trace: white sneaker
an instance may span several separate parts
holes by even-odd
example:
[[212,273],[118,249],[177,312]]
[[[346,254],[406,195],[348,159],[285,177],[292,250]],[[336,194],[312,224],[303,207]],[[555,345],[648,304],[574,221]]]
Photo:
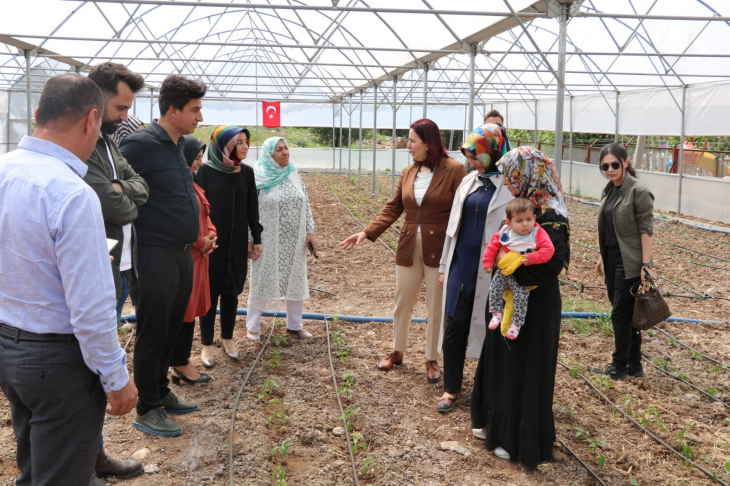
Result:
[[498,446],[494,451],[494,453],[497,457],[502,459],[509,460],[510,456],[508,452],[501,447]]
[[472,429],[473,434],[475,438],[482,440],[486,440],[486,429]]

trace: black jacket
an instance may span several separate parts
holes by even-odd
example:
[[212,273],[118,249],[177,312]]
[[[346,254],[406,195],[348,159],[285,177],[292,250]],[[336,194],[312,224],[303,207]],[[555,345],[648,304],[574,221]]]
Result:
[[197,241],[199,224],[199,209],[193,187],[193,178],[184,156],[184,141],[181,136],[176,146],[167,133],[156,121],[145,128],[130,135],[124,139],[120,148],[123,155],[135,171],[147,181],[150,195],[146,204],[139,208],[139,213],[135,224],[139,245],[162,246],[181,249],[186,245]]
[[247,272],[247,257],[248,235],[250,230],[254,244],[261,244],[261,235],[263,228],[259,221],[259,209],[253,169],[242,162],[240,173],[224,173],[204,164],[196,173],[196,182],[205,192],[211,208],[210,217],[217,230],[219,248],[210,255],[209,272],[211,287],[224,293],[240,294],[243,290]]
[[[103,134],[99,139],[90,158],[87,162],[88,170],[83,180],[96,192],[101,204],[107,238],[114,239],[120,242],[110,253],[114,258],[112,262],[112,267],[118,299],[121,297],[120,278],[120,273],[119,269],[122,255],[123,226],[133,223],[138,215],[138,207],[146,203],[149,193],[149,189],[145,180],[135,172],[122,155],[119,149],[112,140],[111,136]],[[136,240],[134,232],[134,225],[132,225],[132,268],[136,271]],[[108,157],[107,145],[114,161],[117,178],[115,179]],[[118,182],[123,188],[123,193],[114,191],[113,182]]]

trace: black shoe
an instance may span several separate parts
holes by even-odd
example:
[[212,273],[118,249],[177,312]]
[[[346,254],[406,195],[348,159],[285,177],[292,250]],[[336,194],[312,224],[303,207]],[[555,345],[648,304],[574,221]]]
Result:
[[472,393],[469,393],[466,398],[465,400],[465,404],[468,406],[470,406],[472,401]]
[[186,383],[193,385],[197,383],[202,383],[210,381],[211,377],[205,373],[199,372],[199,378],[195,380],[190,379],[181,372],[174,367],[172,367],[171,380],[173,384],[179,385],[181,380]]
[[606,366],[604,370],[604,374],[607,374],[611,379],[621,381],[627,378],[628,374],[625,368],[623,370],[617,367],[612,363]]
[[194,412],[199,410],[198,404],[193,402],[181,402],[175,394],[170,391],[167,396],[163,400],[164,411],[168,414],[177,415],[182,415]]
[[641,363],[633,365],[631,364],[628,365],[627,370],[628,375],[637,378],[641,378],[645,376],[644,373],[643,367]]

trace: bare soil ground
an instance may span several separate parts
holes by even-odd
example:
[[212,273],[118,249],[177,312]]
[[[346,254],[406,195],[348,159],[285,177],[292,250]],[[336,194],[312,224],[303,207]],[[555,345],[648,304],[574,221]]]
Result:
[[[471,435],[469,409],[460,398],[453,412],[442,416],[434,408],[443,386],[425,381],[425,324],[413,324],[403,365],[388,373],[379,372],[374,364],[391,350],[391,324],[335,322],[344,363],[335,357],[336,375],[341,384],[349,372],[353,384],[342,398],[354,430],[368,446],[355,452],[360,485],[592,485],[597,483],[559,443],[555,447],[556,461],[528,470],[497,458]],[[325,325],[320,321],[307,321],[304,326],[316,336],[311,342],[270,343],[243,392],[235,419],[233,466],[235,485],[277,485],[274,473],[282,470],[289,485],[345,485],[354,483],[344,436],[336,436],[332,429],[342,425],[329,366]],[[725,481],[730,480],[725,464],[730,458],[730,409],[645,363],[646,378],[613,383],[589,370],[609,362],[613,343],[608,320],[563,320],[560,358],[568,367],[583,373],[619,407],[659,437]],[[344,176],[306,174],[305,178],[314,213],[320,245],[320,260],[309,259],[310,287],[338,294],[334,296],[313,290],[304,312],[374,316],[392,316],[395,278],[394,254],[379,243],[367,243],[347,253],[337,243],[358,230],[373,216],[364,207],[377,212],[387,199],[390,180],[381,179],[375,200],[371,200],[369,179],[359,188]],[[233,401],[243,379],[263,344],[245,340],[245,318],[240,316],[235,334],[242,357],[236,362],[225,357],[219,343],[212,383],[194,386],[171,386],[182,399],[198,401],[201,412],[174,418],[185,430],[178,438],[154,438],[131,428],[132,417],[107,417],[104,432],[108,453],[123,458],[144,447],[152,451],[144,462],[158,465],[159,472],[124,481],[108,480],[108,484],[147,485],[228,485],[228,437]],[[570,371],[558,365],[554,404],[558,436],[609,485],[688,485],[713,483],[710,479],[675,456],[612,408],[580,378],[573,378]],[[657,280],[661,290],[682,295],[709,294],[717,298],[730,298],[730,261],[730,240],[730,236],[689,228],[681,224],[655,223],[655,273],[670,280]],[[561,275],[564,311],[607,311],[608,303],[602,280],[594,271],[597,207],[569,200],[574,254],[569,275]],[[730,300],[667,297],[675,316],[726,321],[722,324],[665,323],[662,328],[704,355],[730,364]],[[659,332],[645,333],[645,357],[726,402],[730,393],[727,369],[689,351]],[[14,458],[15,445],[7,402],[0,397],[0,484],[12,484],[17,471]],[[441,441],[457,441],[470,455],[438,450]],[[471,391],[476,361],[467,361],[464,392]],[[272,449],[291,439],[286,458]],[[397,233],[389,230],[383,240],[394,249]],[[193,351],[193,363],[202,370],[197,339]],[[423,295],[414,316],[426,317]],[[263,337],[274,321],[269,317],[262,330]],[[245,309],[247,289],[238,302]],[[129,336],[119,335],[123,346]]]

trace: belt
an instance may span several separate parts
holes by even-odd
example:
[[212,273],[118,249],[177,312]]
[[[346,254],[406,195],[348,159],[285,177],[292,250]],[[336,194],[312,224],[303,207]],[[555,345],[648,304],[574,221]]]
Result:
[[13,340],[17,343],[20,341],[31,342],[63,342],[70,343],[77,342],[77,339],[74,334],[59,334],[51,333],[41,334],[25,331],[3,323],[0,323],[0,337]]

